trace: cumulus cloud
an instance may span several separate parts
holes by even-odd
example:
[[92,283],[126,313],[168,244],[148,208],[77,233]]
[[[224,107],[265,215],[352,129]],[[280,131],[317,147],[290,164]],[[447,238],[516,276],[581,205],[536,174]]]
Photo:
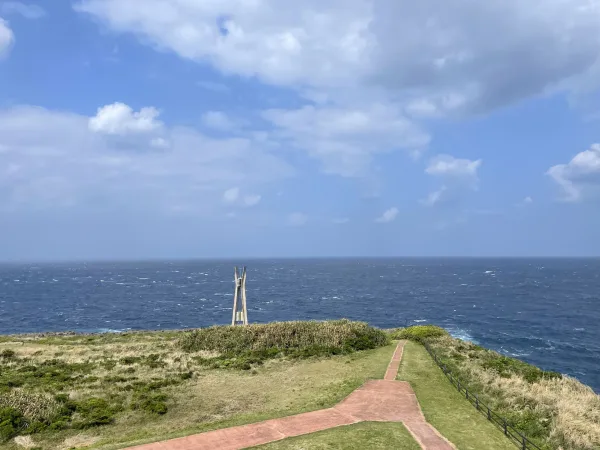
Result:
[[[294,171],[288,164],[264,150],[261,143],[248,138],[210,138],[191,128],[161,126],[162,138],[170,145],[160,151],[141,151],[152,145],[146,135],[137,131],[154,128],[141,118],[142,126],[136,121],[135,114],[124,114],[125,121],[100,120],[97,127],[90,127],[90,117],[45,109],[38,107],[21,106],[0,110],[0,209],[14,212],[45,208],[77,206],[83,208],[171,211],[205,213],[211,209],[220,207],[214,192],[223,192],[233,186],[248,186],[251,190],[293,175]],[[130,133],[127,148],[123,146],[104,130]],[[99,112],[111,110],[110,106],[99,109]],[[132,111],[126,104],[122,111]],[[101,112],[95,117],[106,118]]]
[[412,122],[406,119],[397,108],[389,104],[377,103],[359,108],[322,107],[308,106],[293,110],[274,109],[263,112],[263,117],[277,128],[273,136],[282,142],[288,142],[291,146],[305,151],[313,157],[321,161],[324,172],[350,177],[355,176],[364,176],[367,172],[374,155],[399,149],[418,151],[426,147],[430,139],[429,135]]
[[7,21],[3,20],[0,16],[0,58],[1,58],[7,55],[14,42],[15,38],[14,39],[14,34],[9,26]]
[[482,159],[474,160],[457,158],[450,155],[438,155],[430,160],[425,170],[425,173],[444,182],[441,187],[431,192],[421,203],[427,206],[433,206],[440,203],[458,199],[463,193],[478,189],[478,170],[482,163]]
[[130,133],[146,133],[156,130],[162,126],[161,122],[157,120],[160,111],[153,107],[147,107],[141,108],[139,112],[134,112],[131,107],[123,103],[118,102],[98,108],[96,115],[89,119],[89,129],[94,132],[116,135],[122,135]]
[[44,9],[38,5],[22,3],[23,2],[9,1],[4,1],[0,6],[0,12],[7,15],[12,14],[18,14],[28,19],[38,19],[45,16],[46,13]]
[[600,52],[600,42],[596,32],[600,14],[600,7],[588,0],[490,0],[486,2],[426,0],[417,3],[392,0],[335,0],[328,2],[308,0],[279,7],[278,0],[253,1],[239,0],[223,0],[219,2],[191,2],[187,0],[146,0],[142,9],[137,0],[80,0],[76,5],[77,10],[93,16],[116,31],[135,35],[143,42],[174,52],[184,58],[200,62],[208,62],[224,73],[258,77],[267,83],[324,89],[344,87],[377,87],[412,103],[411,111],[419,115],[444,114],[456,111],[471,113],[487,111],[518,100],[558,89],[572,89],[578,77],[591,75]]
[[308,220],[308,216],[306,214],[298,212],[293,212],[295,213],[291,213],[288,217],[288,224],[292,226],[302,226],[306,224]]
[[376,222],[381,223],[387,223],[391,222],[395,220],[399,212],[398,208],[394,207],[392,207],[387,210],[379,217],[375,220]]
[[571,161],[565,164],[559,164],[551,167],[546,173],[562,188],[563,194],[564,201],[579,201],[583,199],[585,195],[597,191],[600,186],[600,144],[597,143],[592,145],[589,149],[581,152],[574,156]]
[[464,178],[477,179],[477,172],[482,163],[482,159],[474,160],[456,158],[450,155],[439,155],[431,159],[425,171],[428,175],[459,178]]

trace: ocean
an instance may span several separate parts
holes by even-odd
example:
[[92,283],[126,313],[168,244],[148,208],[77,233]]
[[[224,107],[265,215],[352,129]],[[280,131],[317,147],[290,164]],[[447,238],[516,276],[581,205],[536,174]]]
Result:
[[[555,370],[575,377],[600,392],[600,259],[399,259],[295,259],[239,261],[248,265],[247,291],[250,322],[259,323],[274,321],[348,318],[387,328],[423,323],[437,324],[450,330],[453,335],[529,362],[547,370]],[[230,323],[233,297],[233,261],[198,261],[121,262],[0,265],[0,334],[59,331],[102,332],[133,330],[188,328]]]

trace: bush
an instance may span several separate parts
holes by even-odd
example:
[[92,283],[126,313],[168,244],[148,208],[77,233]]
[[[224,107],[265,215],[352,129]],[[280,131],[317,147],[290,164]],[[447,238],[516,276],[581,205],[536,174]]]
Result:
[[16,352],[10,349],[5,349],[1,352],[0,353],[0,358],[8,360],[8,359],[12,359],[16,358]]
[[131,405],[132,409],[141,410],[160,415],[164,414],[169,410],[166,404],[167,396],[161,393],[154,393],[148,390],[138,390],[132,397],[132,403]]
[[0,408],[0,442],[7,441],[18,434],[26,425],[23,415],[17,409],[10,407]]
[[421,342],[426,339],[440,337],[449,335],[449,333],[444,329],[440,327],[432,325],[418,325],[405,328],[401,328],[394,330],[390,333],[393,339],[406,339]]
[[390,343],[387,334],[362,322],[354,322],[347,320],[320,322],[312,321],[280,322],[242,326],[216,326],[187,332],[180,341],[181,346],[186,352],[207,351],[218,352],[229,356],[242,355],[247,359],[261,359],[273,357],[280,353],[296,355],[300,357],[325,354],[346,353],[359,350],[373,349]]
[[96,426],[104,425],[113,423],[115,414],[121,409],[118,406],[110,405],[107,400],[101,398],[93,397],[76,403],[75,407],[75,411],[79,414],[80,418],[73,424],[74,428],[84,429]]

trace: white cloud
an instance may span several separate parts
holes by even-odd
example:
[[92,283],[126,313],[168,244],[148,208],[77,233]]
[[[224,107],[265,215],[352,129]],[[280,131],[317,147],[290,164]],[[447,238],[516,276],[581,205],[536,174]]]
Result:
[[426,199],[420,201],[427,206],[433,206],[440,203],[456,200],[460,194],[478,189],[478,170],[482,163],[481,159],[476,160],[462,159],[449,155],[438,155],[430,160],[424,172],[431,176],[442,180],[444,183],[440,188],[430,193]]
[[363,176],[368,172],[372,159],[376,154],[400,149],[413,150],[422,150],[429,142],[430,137],[415,124],[403,117],[399,109],[389,104],[378,103],[358,108],[324,107],[307,106],[294,110],[266,110],[262,116],[278,128],[273,137],[283,143],[287,142],[294,147],[305,151],[313,157],[321,161],[324,172],[346,176]]
[[208,111],[202,115],[202,121],[205,126],[215,129],[223,131],[229,130],[235,127],[235,125],[231,119],[224,113],[220,111]]
[[118,32],[129,33],[159,49],[167,49],[186,59],[209,63],[224,73],[258,77],[267,83],[329,89],[334,88],[378,87],[406,101],[418,101],[410,108],[416,113],[482,112],[528,97],[557,89],[572,89],[583,76],[591,80],[600,49],[596,31],[600,16],[600,8],[589,0],[490,0],[486,2],[429,0],[413,3],[394,0],[308,0],[279,7],[279,0],[223,0],[219,2],[192,2],[188,0],[145,0],[143,9],[137,0],[79,0],[75,9],[91,15]]
[[233,203],[237,201],[239,197],[240,192],[239,188],[235,187],[229,189],[224,192],[223,197],[224,201],[228,203]]
[[293,212],[295,213],[291,213],[288,217],[288,224],[292,226],[302,226],[306,224],[308,220],[308,216],[305,214],[298,212]]
[[162,126],[161,133],[169,147],[160,151],[145,151],[152,145],[147,135],[134,133],[128,136],[124,145],[122,139],[89,130],[90,117],[29,106],[0,109],[0,207],[1,211],[21,212],[43,208],[76,207],[85,210],[90,209],[171,211],[205,213],[222,208],[216,194],[234,186],[246,186],[253,190],[293,175],[294,171],[288,164],[264,150],[262,143],[242,138],[210,138],[191,128]]
[[399,212],[398,208],[394,207],[392,207],[387,210],[378,218],[375,221],[379,223],[387,223],[391,222],[395,220]]
[[46,15],[46,13],[44,9],[38,5],[30,4],[26,4],[21,2],[11,1],[5,1],[0,6],[0,11],[4,14],[10,14],[14,13],[19,14],[28,19],[38,19]]
[[577,201],[582,200],[585,194],[592,193],[600,188],[600,144],[597,143],[592,145],[589,149],[581,152],[574,156],[569,163],[556,165],[550,168],[547,173],[563,190],[565,201]]
[[1,58],[7,55],[15,40],[14,35],[12,31],[7,22],[0,17],[0,58]]
[[450,155],[438,155],[430,161],[425,171],[427,174],[435,176],[444,176],[460,178],[477,178],[477,172],[482,163],[481,159],[476,160],[462,159],[456,158]]
[[247,195],[245,196],[243,201],[245,206],[250,207],[257,205],[261,200],[261,195],[255,194],[251,195]]
[[116,135],[122,135],[130,133],[146,133],[156,130],[162,126],[161,122],[156,120],[159,115],[159,111],[153,107],[147,107],[141,108],[139,112],[134,112],[131,107],[123,103],[118,102],[98,108],[96,116],[89,119],[89,129],[94,132]]
[[421,201],[424,205],[429,206],[433,206],[441,201],[444,193],[448,190],[446,186],[442,186],[441,188],[437,190],[430,193],[427,197],[427,198]]

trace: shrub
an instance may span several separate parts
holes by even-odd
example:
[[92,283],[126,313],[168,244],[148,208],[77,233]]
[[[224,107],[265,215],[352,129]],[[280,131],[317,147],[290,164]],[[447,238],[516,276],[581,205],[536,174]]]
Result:
[[422,342],[420,341],[427,339],[440,337],[449,335],[449,333],[444,329],[440,327],[432,325],[417,325],[405,328],[401,328],[394,330],[390,333],[393,339],[404,339]]
[[389,340],[387,334],[362,322],[353,322],[346,320],[320,322],[312,321],[281,322],[243,326],[216,326],[187,332],[180,341],[181,346],[186,352],[207,351],[215,351],[229,356],[240,355],[250,359],[254,357],[261,359],[275,356],[280,353],[294,354],[300,357],[324,354],[343,353],[376,348],[388,344]]
[[165,414],[168,410],[166,403],[167,397],[165,394],[159,393],[154,393],[149,390],[145,389],[137,391],[133,394],[132,399],[131,408],[137,410],[141,410],[160,415]]
[[16,352],[10,349],[5,349],[1,352],[0,353],[0,358],[8,360],[8,359],[12,359],[16,358]]
[[9,407],[0,408],[0,442],[9,440],[10,439],[18,434],[20,430],[26,426],[25,420],[22,414],[17,409]]
[[93,397],[76,403],[75,410],[79,414],[79,419],[73,423],[74,428],[83,429],[113,423],[115,414],[121,409],[118,406],[109,404],[107,400],[101,398]]

